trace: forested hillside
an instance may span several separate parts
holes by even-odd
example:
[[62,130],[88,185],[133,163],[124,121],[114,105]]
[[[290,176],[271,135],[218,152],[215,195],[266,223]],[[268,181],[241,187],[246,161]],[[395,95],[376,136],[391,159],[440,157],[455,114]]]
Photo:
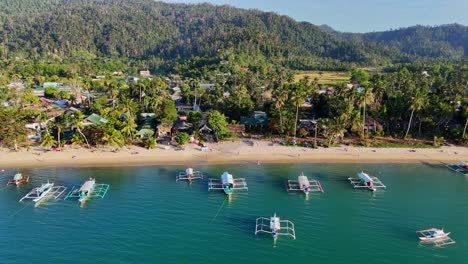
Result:
[[417,26],[396,30],[381,32],[363,34],[362,37],[367,41],[371,41],[390,46],[398,49],[404,53],[422,57],[442,58],[453,59],[468,58],[468,27],[457,24],[450,24],[437,27]]
[[227,6],[170,4],[145,0],[0,0],[1,41],[0,52],[3,58],[25,58],[39,60],[61,60],[73,58],[85,59],[94,57],[117,59],[123,63],[132,62],[154,68],[170,69],[187,60],[206,57],[229,60],[247,66],[270,64],[285,66],[294,69],[348,69],[355,66],[384,66],[391,63],[410,62],[416,59],[444,59],[458,60],[467,56],[468,50],[467,26],[453,25],[432,28],[415,27],[393,31],[363,34],[340,34],[327,27],[297,22],[288,17],[256,10],[246,10]]

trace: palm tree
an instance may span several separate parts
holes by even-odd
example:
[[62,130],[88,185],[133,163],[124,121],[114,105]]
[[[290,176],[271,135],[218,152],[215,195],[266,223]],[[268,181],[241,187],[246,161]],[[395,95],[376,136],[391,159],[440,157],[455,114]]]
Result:
[[286,100],[287,102],[288,96],[288,94],[282,87],[277,90],[275,106],[279,113],[280,120],[280,132],[282,136],[284,134],[284,130],[282,112],[282,107],[284,107]]
[[115,106],[115,103],[116,99],[119,94],[119,91],[117,89],[113,88],[110,91],[109,89],[109,94],[112,100],[112,107],[114,110]]
[[428,102],[427,100],[426,93],[421,90],[422,89],[418,89],[415,91],[415,95],[412,98],[412,102],[410,108],[412,110],[407,130],[404,138],[407,138],[408,134],[410,130],[414,112],[417,111],[419,111],[425,108]]
[[70,125],[72,130],[76,130],[84,139],[86,143],[88,148],[90,148],[89,142],[88,141],[86,137],[83,133],[82,130],[84,128],[84,124],[83,123],[84,119],[83,114],[79,111],[75,111],[71,114],[70,115],[69,119],[70,121]]
[[57,139],[58,147],[60,150],[61,146],[61,134],[64,128],[66,128],[67,123],[66,116],[56,116],[53,121],[53,125],[57,130]]
[[41,146],[47,148],[47,149],[57,144],[57,142],[52,136],[49,132],[47,132],[42,136]]
[[462,140],[464,140],[465,139],[466,131],[468,124],[468,119],[467,117],[465,124],[462,136]]
[[292,92],[291,99],[294,103],[296,107],[296,112],[294,126],[294,145],[296,140],[296,139],[298,116],[299,111],[299,107],[304,101],[306,97],[306,88],[305,84],[299,83],[297,83],[292,85]]
[[135,131],[137,126],[133,118],[127,118],[122,124],[121,133],[126,136],[129,141],[131,141],[133,138],[133,134]]
[[116,130],[112,128],[112,129],[109,130],[105,132],[105,135],[103,139],[104,140],[106,145],[111,146],[117,147],[118,148],[123,146],[124,144],[124,139],[120,131]]
[[364,88],[364,91],[363,91],[359,101],[360,101],[360,106],[364,107],[363,108],[363,114],[362,125],[363,123],[362,130],[362,135],[365,139],[365,134],[366,116],[366,108],[367,104],[371,104],[374,100],[374,96],[371,88]]
[[324,134],[326,137],[328,141],[328,146],[331,147],[334,142],[336,138],[340,138],[344,137],[344,134],[346,131],[344,119],[345,119],[344,115],[341,116],[332,120],[328,119],[322,119],[321,121],[322,129],[324,130]]

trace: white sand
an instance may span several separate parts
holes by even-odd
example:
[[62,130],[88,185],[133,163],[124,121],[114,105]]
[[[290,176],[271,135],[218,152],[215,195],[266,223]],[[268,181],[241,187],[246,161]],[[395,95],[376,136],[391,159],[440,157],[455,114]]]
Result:
[[114,153],[110,148],[89,150],[85,148],[76,148],[68,147],[59,152],[45,151],[39,147],[35,147],[17,152],[5,149],[0,151],[0,168],[58,166],[78,167],[83,166],[115,166],[177,164],[185,165],[230,163],[235,164],[254,163],[420,163],[445,164],[462,160],[468,162],[468,147],[443,147],[439,149],[378,148],[343,147],[314,149],[298,147],[285,147],[266,141],[235,140],[221,143],[208,145],[209,151],[204,153],[197,145],[188,144],[184,150],[176,150],[172,146],[165,150],[161,144],[152,150],[136,147],[124,148]]

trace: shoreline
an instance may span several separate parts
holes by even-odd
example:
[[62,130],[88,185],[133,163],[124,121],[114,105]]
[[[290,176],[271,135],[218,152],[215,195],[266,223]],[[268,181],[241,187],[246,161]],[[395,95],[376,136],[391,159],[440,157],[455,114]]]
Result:
[[182,165],[186,166],[232,164],[276,164],[325,163],[329,164],[338,163],[384,163],[397,164],[420,163],[438,165],[443,165],[455,162],[468,160],[468,148],[452,146],[448,147],[425,149],[395,148],[375,148],[353,147],[344,146],[340,147],[313,149],[309,148],[274,145],[267,141],[247,140],[235,140],[208,145],[209,152],[202,152],[198,146],[189,143],[184,150],[177,150],[173,147],[156,146],[156,148],[151,150],[134,146],[114,152],[109,149],[92,149],[68,147],[59,152],[51,151],[45,151],[39,147],[34,147],[28,150],[22,150],[17,152],[8,150],[0,150],[0,168],[69,167],[113,167],[136,166],[165,165]]

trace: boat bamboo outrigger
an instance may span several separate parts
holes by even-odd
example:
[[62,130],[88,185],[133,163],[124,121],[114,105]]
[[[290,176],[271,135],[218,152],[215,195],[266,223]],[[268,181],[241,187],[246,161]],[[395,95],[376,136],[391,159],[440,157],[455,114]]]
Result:
[[455,163],[447,165],[448,168],[453,171],[457,173],[459,173],[465,176],[468,176],[468,163],[461,161],[459,163],[455,164]]
[[16,173],[18,174],[15,174],[13,178],[12,178],[8,181],[7,185],[14,185],[18,186],[29,181],[29,176],[24,176],[20,173]]
[[31,199],[37,204],[49,198],[52,198],[57,199],[64,191],[65,193],[66,187],[64,186],[54,186],[54,183],[46,182],[48,183],[43,184],[39,187],[34,188],[27,194],[19,200],[20,202],[26,199]]
[[90,179],[83,184],[84,185],[78,186],[73,186],[72,190],[68,193],[64,200],[66,200],[70,198],[78,198],[79,203],[83,203],[87,200],[93,197],[97,197],[104,198],[110,186],[111,185],[105,184],[96,184],[95,179],[91,178],[88,178]]
[[319,181],[315,180],[310,180],[302,173],[298,176],[297,181],[288,180],[287,187],[287,191],[301,191],[305,193],[307,195],[311,192],[324,192],[322,187]]
[[190,184],[193,180],[198,179],[203,179],[203,174],[199,171],[194,171],[193,168],[188,168],[184,171],[186,172],[179,172],[177,176],[176,177],[176,181],[183,180],[187,180]]
[[376,177],[370,176],[366,173],[362,172],[357,174],[357,178],[352,177],[348,178],[348,179],[355,189],[356,188],[366,188],[372,191],[376,191],[379,188],[386,188],[386,186]]
[[244,178],[240,178],[234,179],[232,175],[227,172],[225,172],[221,175],[221,179],[210,179],[208,183],[208,189],[209,191],[214,190],[223,190],[226,194],[230,195],[235,190],[248,190],[247,184]]
[[455,241],[449,237],[450,233],[451,232],[445,233],[443,229],[433,228],[428,229],[416,231],[416,232],[421,234],[422,236],[418,238],[422,241],[420,242],[428,243],[432,243],[437,247],[441,247],[446,245],[455,244]]
[[291,221],[287,220],[280,220],[280,218],[276,216],[276,212],[272,217],[268,218],[262,217],[256,219],[255,236],[259,233],[268,233],[272,234],[274,240],[276,240],[279,235],[288,236],[293,237],[291,238],[296,239],[294,225]]

